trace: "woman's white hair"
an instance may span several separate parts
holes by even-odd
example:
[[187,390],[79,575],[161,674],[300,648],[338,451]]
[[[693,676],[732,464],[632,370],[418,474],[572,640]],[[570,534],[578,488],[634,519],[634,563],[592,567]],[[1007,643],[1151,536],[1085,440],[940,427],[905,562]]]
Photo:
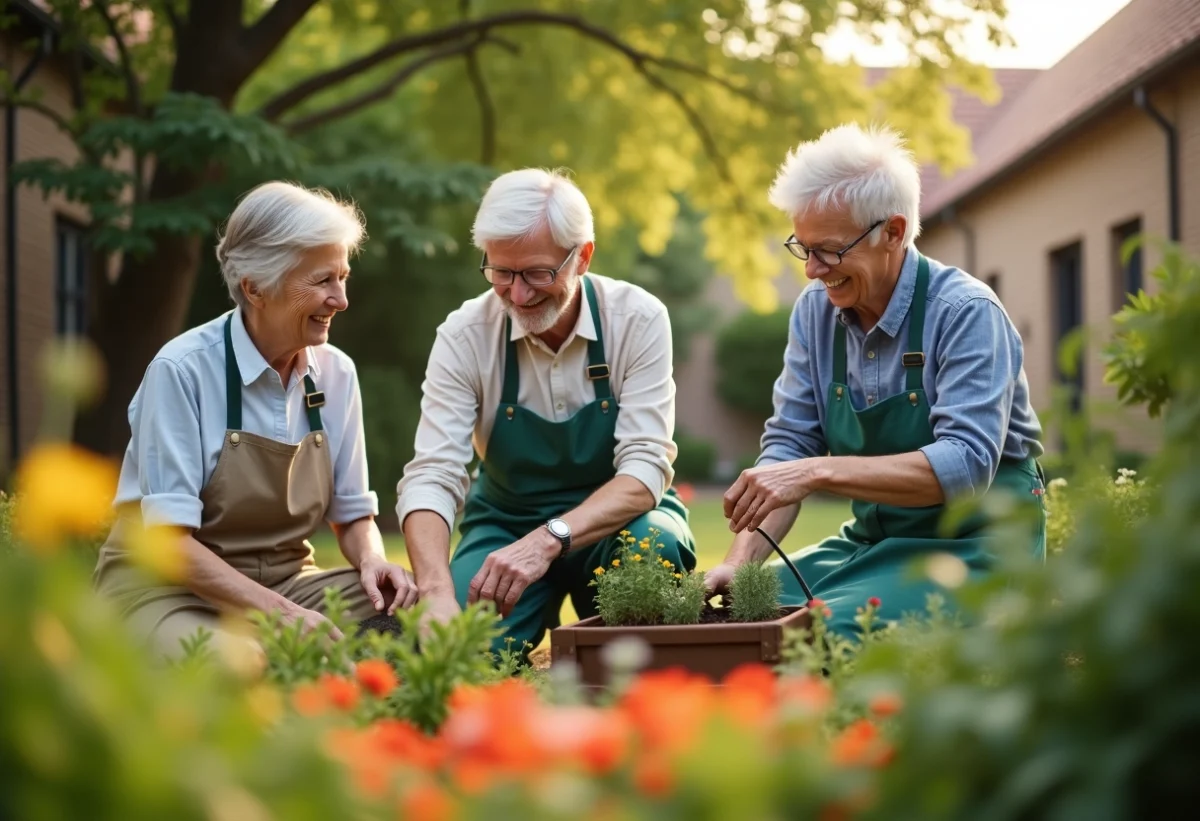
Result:
[[560,172],[534,168],[526,168],[505,173],[494,180],[485,192],[473,226],[473,241],[477,248],[486,251],[486,242],[525,239],[547,226],[556,245],[566,249],[594,240],[594,226],[591,208],[581,190]]
[[[865,129],[853,123],[826,130],[817,140],[802,143],[787,155],[769,192],[770,203],[794,218],[813,209],[845,208],[863,229],[877,221],[901,214],[907,219],[904,246],[911,246],[920,232],[920,180],[918,167],[900,135],[888,128],[875,126]],[[881,231],[875,230],[869,240],[873,244],[878,241]]]
[[365,236],[363,217],[354,204],[340,201],[324,189],[311,189],[288,182],[274,181],[256,186],[241,200],[228,220],[223,237],[219,237],[216,252],[222,274],[232,299],[243,308],[246,301],[241,286],[242,279],[248,279],[266,294],[272,292],[298,263],[300,254],[311,248],[324,245],[344,245],[350,255],[356,252]]

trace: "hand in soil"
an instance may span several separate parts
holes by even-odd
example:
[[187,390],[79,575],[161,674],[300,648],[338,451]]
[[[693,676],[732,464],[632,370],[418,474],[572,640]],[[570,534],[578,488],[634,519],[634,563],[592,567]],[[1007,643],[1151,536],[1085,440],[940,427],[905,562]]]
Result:
[[431,622],[446,623],[461,613],[461,609],[453,595],[432,595],[421,599],[424,609],[420,622],[420,630],[423,635]]
[[704,579],[708,597],[727,592],[736,570],[736,566],[728,562],[724,562],[706,571]]

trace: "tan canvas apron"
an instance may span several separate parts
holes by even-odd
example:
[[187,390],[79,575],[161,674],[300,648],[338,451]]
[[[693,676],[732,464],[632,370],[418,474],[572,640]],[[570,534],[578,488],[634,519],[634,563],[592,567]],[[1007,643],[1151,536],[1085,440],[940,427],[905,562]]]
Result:
[[[359,582],[359,571],[349,567],[322,571],[315,565],[310,538],[322,522],[333,494],[333,471],[318,409],[324,400],[309,376],[304,376],[310,431],[298,444],[283,443],[241,430],[241,382],[227,322],[225,327],[228,430],[212,476],[199,495],[202,503],[201,527],[192,535],[237,571],[304,608],[322,612],[325,587],[334,587],[341,593],[353,619],[363,619],[377,613]],[[156,653],[170,656],[179,654],[181,640],[205,626],[219,643],[230,639],[220,627],[220,609],[183,587],[156,584],[131,562],[121,540],[122,523],[118,523],[101,551],[94,578],[98,591],[117,600],[136,633],[149,640]]]

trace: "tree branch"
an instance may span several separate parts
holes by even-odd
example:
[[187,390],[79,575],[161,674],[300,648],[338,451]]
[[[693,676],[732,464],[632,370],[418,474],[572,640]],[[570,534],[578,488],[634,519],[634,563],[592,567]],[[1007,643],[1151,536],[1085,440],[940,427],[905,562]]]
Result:
[[115,43],[119,56],[130,105],[135,114],[140,117],[144,114],[141,102],[140,87],[130,53],[115,21],[109,10],[106,0],[93,0],[94,6],[103,19],[111,37]]
[[[639,71],[653,87],[657,88],[672,98],[681,109],[699,138],[706,153],[714,164],[721,178],[737,192],[737,187],[733,180],[726,161],[717,146],[716,141],[701,115],[684,97],[680,91],[667,83],[647,68],[640,66]],[[740,191],[737,196],[741,206]]]
[[481,164],[489,165],[494,161],[496,146],[496,121],[494,104],[491,98],[480,66],[476,49],[470,49],[466,55],[467,75],[471,83],[480,110],[481,124]]
[[699,66],[651,54],[634,48],[606,30],[573,15],[528,10],[502,13],[471,20],[466,20],[436,30],[399,38],[360,58],[328,71],[310,77],[270,100],[258,113],[265,118],[273,121],[311,96],[399,55],[460,40],[473,34],[486,34],[495,28],[519,25],[555,25],[572,29],[623,54],[638,68],[653,65],[698,77],[758,103],[763,104],[752,92],[741,88]]
[[330,121],[354,112],[371,104],[387,98],[400,86],[422,70],[446,58],[473,51],[484,41],[479,39],[466,43],[461,43],[433,50],[421,57],[409,62],[392,77],[370,90],[350,99],[284,124],[289,134],[294,135],[302,133]]
[[49,119],[62,131],[73,139],[78,137],[76,129],[72,127],[69,121],[58,112],[41,102],[27,97],[0,97],[0,106],[13,106],[38,112]]
[[163,8],[173,33],[176,44],[182,35],[182,31],[183,23],[173,4],[173,0],[164,0],[163,4]]
[[241,39],[245,58],[254,66],[261,65],[294,27],[298,24],[318,0],[278,0],[249,28],[244,30]]

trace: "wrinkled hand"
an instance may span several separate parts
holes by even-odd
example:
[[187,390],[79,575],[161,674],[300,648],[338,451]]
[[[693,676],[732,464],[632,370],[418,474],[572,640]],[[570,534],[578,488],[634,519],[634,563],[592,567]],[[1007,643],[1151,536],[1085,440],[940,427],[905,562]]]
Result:
[[489,555],[469,586],[468,604],[472,604],[482,599],[494,601],[501,615],[507,617],[527,587],[544,576],[561,549],[560,543],[548,532],[539,529],[512,544]]
[[460,607],[453,593],[443,594],[427,595],[421,599],[423,610],[418,628],[422,634],[426,634],[431,623],[445,624],[462,612]]
[[716,595],[727,592],[736,570],[737,566],[729,562],[724,562],[705,572],[704,579],[706,590],[706,599]]
[[372,557],[363,561],[359,569],[361,585],[374,605],[376,610],[381,612],[386,608],[387,615],[392,616],[398,608],[405,609],[414,605],[418,599],[418,590],[414,577],[407,569],[377,557]]
[[341,631],[326,617],[318,612],[294,605],[284,608],[281,612],[283,624],[289,626],[300,620],[303,624],[302,633],[307,634],[322,625],[329,625],[329,637],[335,641],[340,641],[343,637]]
[[730,523],[730,530],[736,533],[746,529],[757,529],[772,510],[801,502],[814,490],[810,458],[760,466],[744,470],[723,496],[724,514]]

